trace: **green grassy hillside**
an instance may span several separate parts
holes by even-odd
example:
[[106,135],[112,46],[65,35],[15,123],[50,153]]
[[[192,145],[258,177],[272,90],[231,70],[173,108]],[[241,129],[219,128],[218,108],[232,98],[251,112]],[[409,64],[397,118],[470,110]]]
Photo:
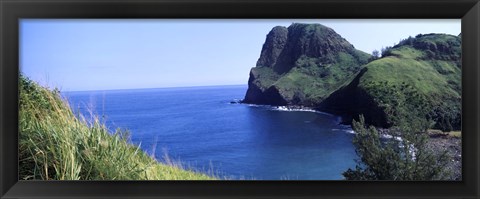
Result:
[[430,121],[432,127],[448,131],[460,129],[461,117],[461,53],[460,38],[452,35],[436,34],[428,34],[406,39],[383,53],[383,58],[368,63],[362,72],[360,72],[354,80],[349,82],[333,94],[322,104],[321,109],[335,112],[352,117],[356,117],[360,114],[364,114],[367,122],[379,126],[388,127],[392,125],[407,124],[414,121]]
[[127,131],[118,130],[112,133],[95,117],[91,123],[80,117],[76,117],[66,102],[62,100],[58,92],[49,90],[22,76],[19,85],[19,165],[20,179],[27,180],[39,179],[44,180],[211,180],[216,179],[208,175],[192,171],[186,170],[176,163],[165,164],[159,163],[139,148],[128,143],[126,137]]

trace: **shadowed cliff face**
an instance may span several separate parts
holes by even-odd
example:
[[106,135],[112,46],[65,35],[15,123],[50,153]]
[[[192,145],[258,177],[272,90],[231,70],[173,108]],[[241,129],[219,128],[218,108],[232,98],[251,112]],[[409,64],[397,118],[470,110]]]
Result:
[[333,63],[337,61],[336,56],[340,52],[350,53],[354,54],[354,47],[330,28],[317,24],[308,25],[304,24],[293,24],[288,29],[288,35],[285,47],[279,55],[278,60],[273,67],[275,71],[280,74],[287,72],[293,67],[295,66],[295,62],[302,56],[313,58],[318,58],[321,62],[328,63]]
[[346,80],[351,76],[360,70],[362,65],[365,64],[370,56],[363,52],[356,50],[352,45],[330,28],[319,24],[293,24],[287,28],[278,26],[273,28],[267,36],[259,58],[255,67],[251,69],[249,81],[249,88],[244,99],[244,103],[279,105],[291,105],[316,106],[329,94],[339,87]]
[[256,66],[262,67],[261,66],[269,67],[273,68],[276,63],[277,59],[284,48],[287,41],[288,35],[288,29],[284,27],[280,26],[275,26],[268,34],[266,40],[262,48],[262,51],[260,57],[257,62]]
[[318,109],[322,111],[331,113],[342,116],[344,124],[350,124],[353,119],[358,120],[358,115],[363,115],[367,123],[379,127],[388,127],[389,125],[387,120],[386,113],[378,105],[373,97],[363,88],[359,86],[360,82],[360,78],[367,72],[368,68],[363,68],[355,77],[349,84],[339,89],[334,92],[327,98],[321,103]]

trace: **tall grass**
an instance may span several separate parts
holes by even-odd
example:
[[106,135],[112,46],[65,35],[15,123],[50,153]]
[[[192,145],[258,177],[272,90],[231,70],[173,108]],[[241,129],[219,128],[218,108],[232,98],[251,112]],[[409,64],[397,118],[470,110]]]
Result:
[[87,120],[82,116],[76,117],[66,101],[61,98],[57,90],[51,91],[24,77],[20,77],[19,90],[19,163],[20,179],[27,180],[214,180],[213,173],[209,175],[185,169],[179,164],[175,163],[166,164],[160,163],[137,147],[127,142],[128,132],[118,129],[114,132],[109,132],[106,126],[97,117]]

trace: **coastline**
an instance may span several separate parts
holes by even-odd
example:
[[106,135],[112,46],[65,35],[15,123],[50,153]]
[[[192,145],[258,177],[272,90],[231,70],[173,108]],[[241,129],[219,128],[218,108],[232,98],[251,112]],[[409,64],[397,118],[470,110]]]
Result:
[[347,124],[343,122],[343,118],[342,116],[327,112],[324,111],[320,111],[319,109],[313,107],[298,105],[286,105],[280,106],[264,104],[260,104],[246,103],[242,100],[235,99],[230,102],[232,104],[244,104],[249,106],[258,107],[265,107],[273,109],[271,110],[282,111],[292,111],[309,112],[313,112],[327,115],[335,117],[340,117],[341,119],[340,123],[338,124]]
[[[427,142],[427,149],[434,152],[436,155],[440,155],[441,152],[446,149],[448,154],[452,159],[447,165],[447,170],[451,172],[450,180],[457,181],[462,181],[462,141],[461,137],[452,136],[448,133],[437,130],[426,130],[429,138]],[[321,111],[316,108],[298,105],[275,106],[269,105],[244,103],[243,100],[238,100],[230,102],[233,104],[245,104],[249,106],[262,107],[267,107],[277,111],[298,111],[313,112],[338,117],[338,124],[343,125],[350,126],[348,127],[353,128],[351,123],[346,122],[344,116],[326,112]],[[389,139],[393,138],[399,140],[397,141],[402,141],[402,137],[393,136],[390,132],[392,129],[379,127],[375,127],[380,134],[382,138]],[[352,128],[352,133],[355,134],[355,133]]]

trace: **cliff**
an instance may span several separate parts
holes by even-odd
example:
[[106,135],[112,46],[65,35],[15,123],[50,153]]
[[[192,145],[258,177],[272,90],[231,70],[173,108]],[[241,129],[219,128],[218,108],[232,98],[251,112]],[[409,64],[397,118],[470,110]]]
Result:
[[267,36],[259,58],[255,67],[251,69],[248,83],[249,87],[243,101],[245,103],[279,105],[298,105],[314,107],[320,104],[330,93],[334,91],[353,75],[360,71],[362,65],[366,64],[371,55],[355,49],[356,48],[343,38],[332,29],[319,24],[302,24],[294,23],[287,28],[278,26],[273,28]]

